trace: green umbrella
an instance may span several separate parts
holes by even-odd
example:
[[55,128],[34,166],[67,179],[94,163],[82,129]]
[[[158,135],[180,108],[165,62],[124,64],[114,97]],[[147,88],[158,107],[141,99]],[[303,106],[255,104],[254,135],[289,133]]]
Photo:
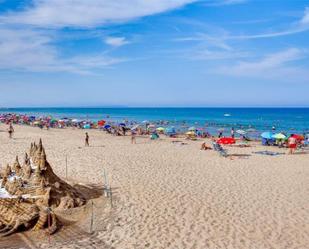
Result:
[[285,135],[281,133],[278,133],[274,135],[273,134],[272,138],[277,139],[286,139],[286,136]]

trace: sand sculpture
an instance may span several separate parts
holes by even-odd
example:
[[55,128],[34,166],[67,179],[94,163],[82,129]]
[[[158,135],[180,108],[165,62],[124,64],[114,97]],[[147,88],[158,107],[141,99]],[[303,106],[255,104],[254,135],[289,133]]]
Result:
[[39,144],[31,143],[29,154],[25,154],[24,162],[21,167],[17,156],[13,166],[7,165],[2,171],[0,175],[0,237],[10,235],[20,229],[28,230],[29,229],[35,230],[44,229],[50,234],[54,233],[57,229],[59,224],[53,210],[63,210],[81,206],[85,204],[85,198],[77,190],[67,183],[59,178],[53,171],[46,158],[45,150],[40,139]]

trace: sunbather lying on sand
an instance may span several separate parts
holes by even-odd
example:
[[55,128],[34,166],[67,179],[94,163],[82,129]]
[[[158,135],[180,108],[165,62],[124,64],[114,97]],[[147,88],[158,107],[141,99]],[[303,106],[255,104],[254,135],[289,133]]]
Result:
[[202,142],[201,149],[202,150],[211,150],[212,148],[207,145],[206,145],[205,141],[203,144]]

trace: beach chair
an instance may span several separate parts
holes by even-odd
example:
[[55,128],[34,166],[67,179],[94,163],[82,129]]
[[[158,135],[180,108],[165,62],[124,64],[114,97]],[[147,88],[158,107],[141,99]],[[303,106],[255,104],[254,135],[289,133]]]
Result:
[[223,147],[219,144],[215,142],[213,142],[213,149],[219,153],[220,155],[221,156],[226,157],[228,156],[227,151],[228,150],[223,149]]

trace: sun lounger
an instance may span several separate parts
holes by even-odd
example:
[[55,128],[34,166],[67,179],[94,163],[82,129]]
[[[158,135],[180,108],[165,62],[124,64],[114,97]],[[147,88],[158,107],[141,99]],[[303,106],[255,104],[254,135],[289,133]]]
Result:
[[215,142],[213,144],[213,149],[219,153],[221,155],[219,156],[227,157],[228,155],[226,150],[224,149],[223,148],[221,145]]

